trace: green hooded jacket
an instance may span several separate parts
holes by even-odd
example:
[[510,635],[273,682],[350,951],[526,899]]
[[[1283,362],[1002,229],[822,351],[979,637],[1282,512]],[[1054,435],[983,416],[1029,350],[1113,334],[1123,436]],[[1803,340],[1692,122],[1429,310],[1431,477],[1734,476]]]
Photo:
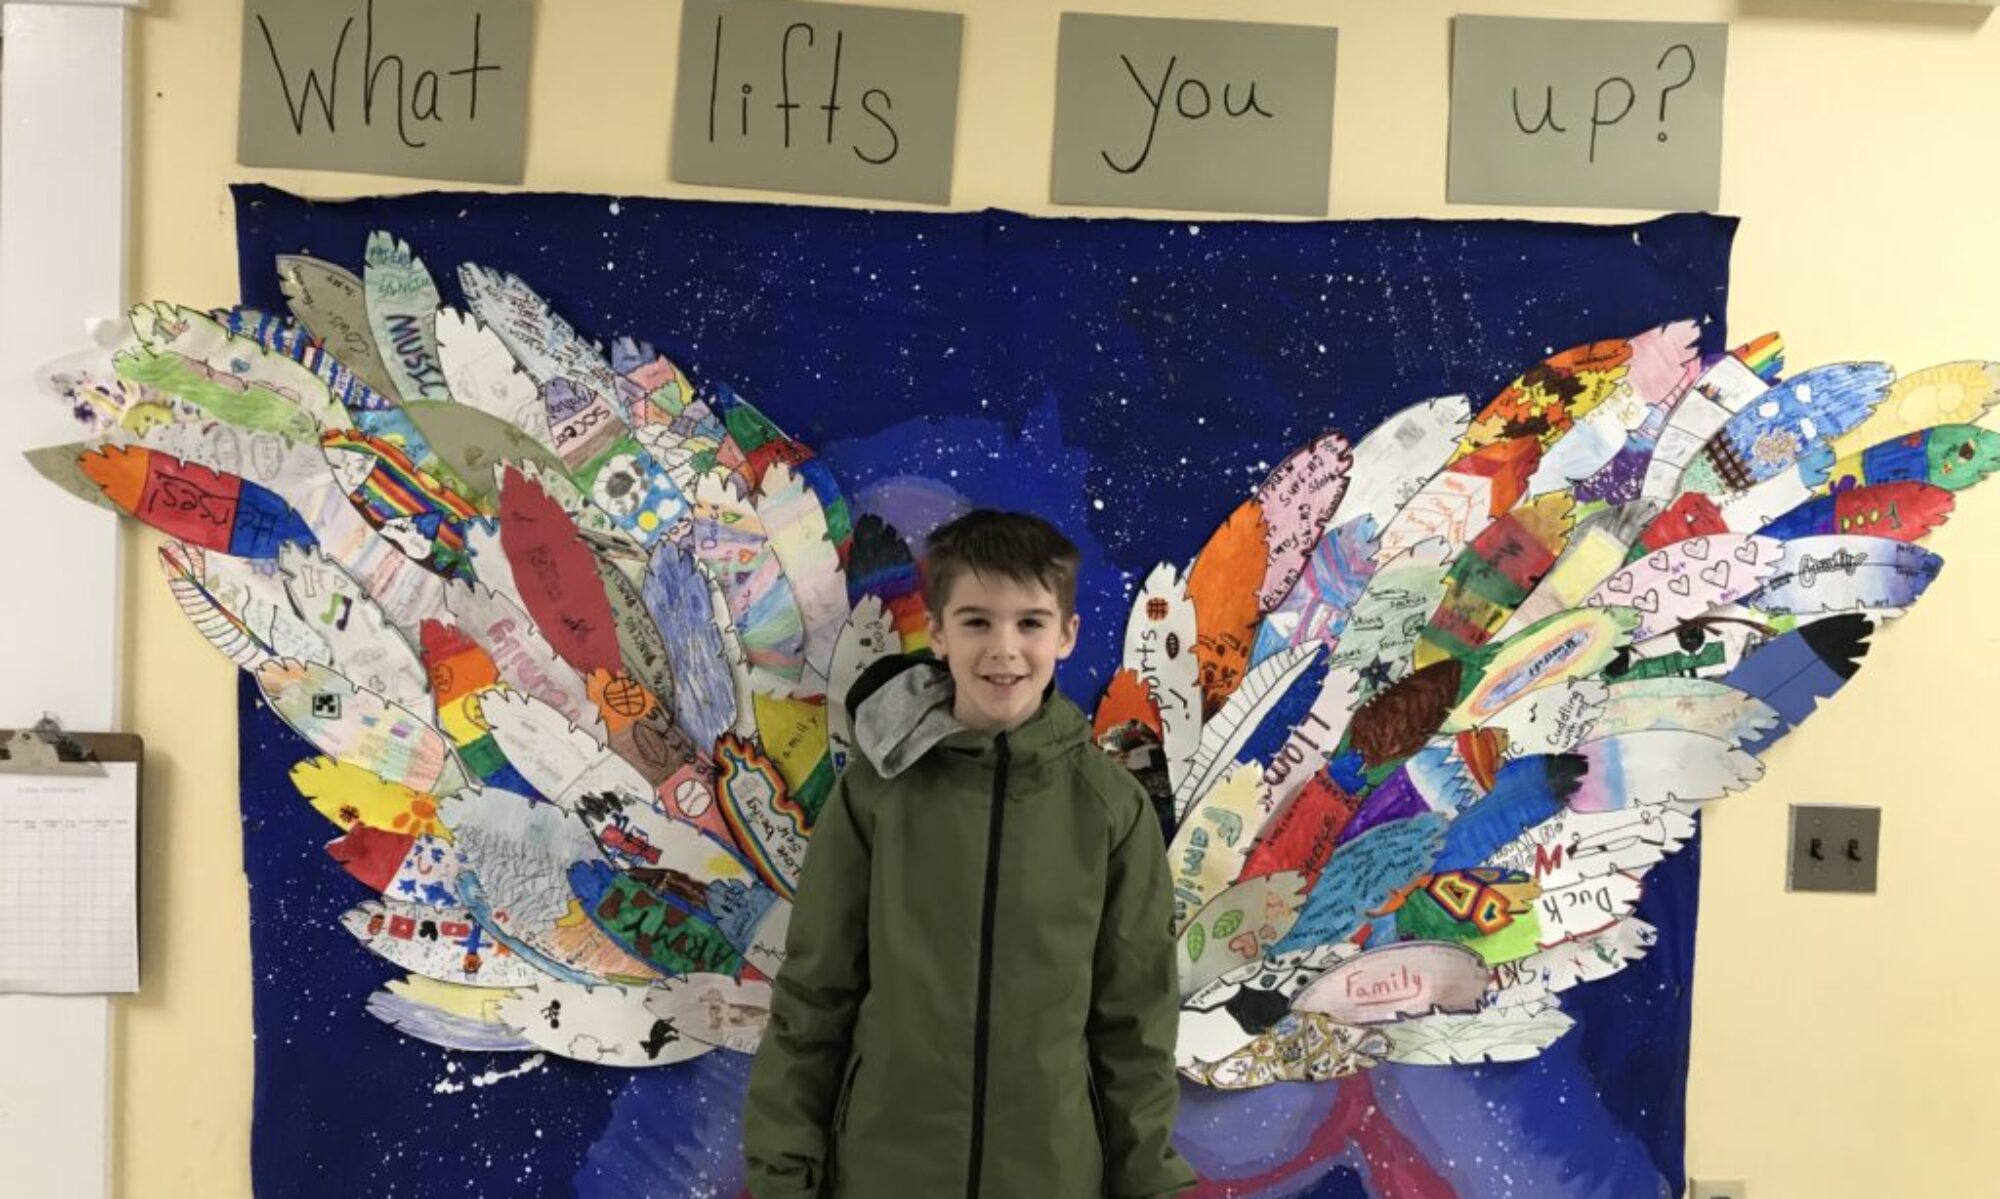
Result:
[[1066,1199],[1175,1195],[1196,1180],[1171,1143],[1178,1098],[1173,1054],[1179,1016],[1169,880],[1160,828],[1139,782],[1091,744],[1082,712],[1055,694],[1020,728],[998,735],[967,730],[952,719],[952,682],[940,664],[910,657],[877,664],[848,696],[859,750],[823,807],[811,839],[764,1039],[751,1073],[743,1136],[751,1193],[759,1199]]

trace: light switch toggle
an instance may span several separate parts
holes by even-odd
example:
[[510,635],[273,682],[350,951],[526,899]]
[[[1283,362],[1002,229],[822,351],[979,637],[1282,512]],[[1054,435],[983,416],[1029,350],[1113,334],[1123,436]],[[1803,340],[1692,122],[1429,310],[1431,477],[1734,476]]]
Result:
[[1788,889],[1795,891],[1821,891],[1872,893],[1876,890],[1877,861],[1879,854],[1880,810],[1872,807],[1794,805],[1791,809],[1791,851]]

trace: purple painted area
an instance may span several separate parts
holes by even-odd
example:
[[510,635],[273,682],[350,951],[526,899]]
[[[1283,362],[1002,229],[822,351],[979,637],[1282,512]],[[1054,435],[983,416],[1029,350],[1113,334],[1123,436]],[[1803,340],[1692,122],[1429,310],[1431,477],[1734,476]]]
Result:
[[1339,837],[1339,844],[1349,843],[1372,829],[1389,822],[1408,818],[1430,810],[1429,806],[1418,791],[1405,769],[1399,768],[1369,794]]

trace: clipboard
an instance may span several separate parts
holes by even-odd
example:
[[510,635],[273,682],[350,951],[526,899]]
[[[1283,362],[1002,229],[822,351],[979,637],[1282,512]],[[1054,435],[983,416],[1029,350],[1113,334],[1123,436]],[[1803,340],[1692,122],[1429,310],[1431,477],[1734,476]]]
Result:
[[133,734],[69,733],[47,718],[30,730],[0,730],[0,873],[11,874],[17,885],[0,892],[0,993],[115,994],[139,990],[140,817],[143,791],[143,739]]
[[57,775],[102,775],[102,763],[134,763],[140,771],[140,790],[143,795],[143,739],[135,734],[105,733],[70,733],[46,717],[33,728],[16,730],[0,729],[0,774]]

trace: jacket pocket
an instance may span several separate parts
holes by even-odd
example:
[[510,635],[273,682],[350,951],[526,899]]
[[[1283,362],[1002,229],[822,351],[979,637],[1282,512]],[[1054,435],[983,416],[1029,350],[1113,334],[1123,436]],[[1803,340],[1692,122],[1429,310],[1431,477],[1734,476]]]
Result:
[[845,1129],[850,1102],[861,1062],[861,1056],[857,1053],[849,1063],[837,1101],[833,1117],[832,1130],[837,1133]]

